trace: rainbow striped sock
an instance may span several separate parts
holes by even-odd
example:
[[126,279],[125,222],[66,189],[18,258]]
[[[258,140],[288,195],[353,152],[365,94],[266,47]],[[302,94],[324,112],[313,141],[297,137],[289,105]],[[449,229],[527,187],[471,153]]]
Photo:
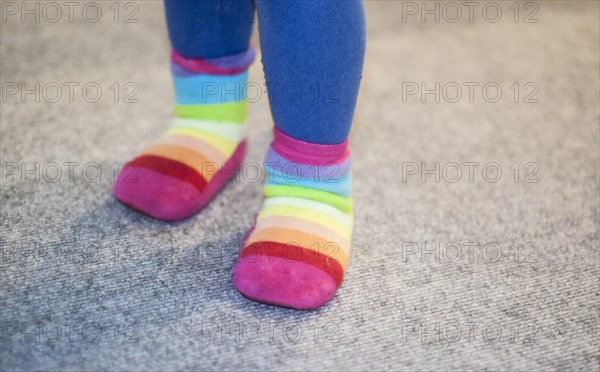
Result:
[[350,255],[353,220],[353,202],[351,196],[351,160],[346,141],[335,145],[322,145],[296,140],[275,129],[275,137],[265,160],[265,168],[268,177],[264,186],[264,204],[253,226],[246,235],[233,276],[234,286],[245,296],[258,302],[299,309],[311,309],[321,306],[331,299],[341,283]]
[[238,171],[246,150],[245,127],[247,104],[244,94],[248,77],[247,69],[255,57],[255,50],[251,46],[246,52],[236,55],[208,60],[185,58],[173,50],[171,56],[171,65],[175,94],[175,122],[157,142],[147,147],[135,158],[127,164],[118,176],[113,192],[117,199],[132,208],[162,220],[172,221],[184,219],[199,211]]

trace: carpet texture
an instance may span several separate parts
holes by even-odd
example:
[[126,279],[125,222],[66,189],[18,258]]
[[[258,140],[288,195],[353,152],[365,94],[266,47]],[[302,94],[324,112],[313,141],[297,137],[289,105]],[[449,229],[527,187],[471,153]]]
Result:
[[[591,1],[517,2],[496,2],[502,12],[499,20],[496,6],[478,1],[471,22],[466,6],[456,23],[456,10],[437,2],[426,2],[431,9],[440,6],[439,21],[423,12],[422,2],[366,1],[368,29],[367,56],[351,144],[354,160],[355,231],[351,261],[343,284],[331,302],[316,311],[304,312],[267,306],[247,300],[236,291],[230,279],[242,239],[261,205],[260,164],[273,136],[265,91],[250,105],[248,154],[242,173],[199,215],[178,223],[159,222],[128,209],[110,195],[117,168],[155,139],[170,125],[172,93],[169,69],[169,50],[160,1],[122,2],[117,13],[112,2],[77,3],[71,23],[66,5],[56,23],[56,10],[40,2],[40,23],[28,14],[22,23],[20,2],[3,2],[0,40],[2,93],[1,114],[1,163],[0,370],[8,370],[457,370],[599,370],[599,312],[599,5]],[[250,69],[250,81],[264,89],[260,62]]]

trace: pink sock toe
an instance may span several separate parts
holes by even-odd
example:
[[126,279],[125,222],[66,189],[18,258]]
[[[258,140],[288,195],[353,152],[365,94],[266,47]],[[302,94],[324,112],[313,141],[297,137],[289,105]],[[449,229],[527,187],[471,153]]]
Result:
[[188,182],[145,168],[137,168],[135,180],[129,180],[125,177],[119,177],[114,187],[113,193],[117,200],[136,210],[161,220],[170,221],[183,220],[197,211],[201,198],[201,194],[199,190]]
[[263,255],[252,255],[239,260],[234,269],[233,278],[234,285],[242,295],[258,302],[302,310],[318,308],[328,302],[335,294],[337,286],[333,278],[325,272],[314,266],[303,262],[290,260],[286,258]]

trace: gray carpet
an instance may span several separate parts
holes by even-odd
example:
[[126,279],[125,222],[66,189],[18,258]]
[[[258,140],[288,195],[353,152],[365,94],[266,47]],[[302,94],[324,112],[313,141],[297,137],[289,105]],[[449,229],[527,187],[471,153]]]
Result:
[[[460,21],[452,24],[453,10],[448,8],[437,24],[430,15],[424,22],[401,2],[367,1],[368,52],[353,134],[356,216],[352,260],[343,285],[329,305],[308,313],[255,304],[239,295],[232,286],[231,273],[243,235],[261,204],[261,184],[245,178],[230,184],[203,213],[180,223],[163,223],[131,211],[109,196],[115,167],[155,139],[169,122],[172,96],[161,2],[143,0],[133,18],[139,23],[123,23],[123,17],[136,10],[123,4],[116,24],[110,2],[98,2],[104,13],[96,24],[82,19],[80,5],[71,24],[66,7],[61,20],[51,24],[52,8],[39,23],[11,15],[1,23],[1,77],[4,97],[1,107],[2,190],[1,195],[1,370],[457,370],[599,370],[599,84],[599,2],[556,1],[519,4],[518,23],[511,2],[498,2],[503,14],[497,23],[492,8],[483,19],[479,1],[471,23],[465,7]],[[266,95],[251,107],[248,163],[261,161],[272,136]],[[96,82],[103,92],[98,102],[89,104],[82,94],[83,85]],[[40,103],[32,95],[8,94],[23,81],[29,90],[40,82]],[[408,94],[414,87],[432,89],[440,82],[439,104],[433,95]],[[126,82],[137,84],[136,103],[125,103]],[[251,70],[251,79],[262,84],[262,68],[258,62]],[[78,82],[70,103],[66,82]],[[62,96],[57,100],[54,82],[62,86]],[[95,94],[92,85],[85,98],[92,101]],[[119,82],[117,103],[112,85]],[[494,103],[498,86],[503,95]],[[463,94],[456,99],[457,85]]]

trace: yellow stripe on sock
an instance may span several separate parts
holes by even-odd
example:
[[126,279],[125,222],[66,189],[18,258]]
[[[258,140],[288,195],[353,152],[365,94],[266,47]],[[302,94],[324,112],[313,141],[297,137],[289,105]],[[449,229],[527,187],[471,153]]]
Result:
[[353,218],[352,214],[345,213],[334,207],[326,203],[307,199],[292,197],[285,197],[270,197],[265,199],[263,206],[263,208],[278,205],[283,205],[293,207],[297,207],[311,210],[325,214],[341,222],[346,226],[352,226],[353,222]]
[[213,145],[220,151],[228,157],[235,151],[237,144],[221,137],[207,132],[203,132],[195,129],[187,128],[172,128],[165,133],[170,134],[179,134],[191,136],[200,139],[209,143]]
[[245,130],[246,126],[244,124],[220,121],[198,119],[180,118],[176,118],[172,128],[187,128],[194,129],[213,134],[224,138],[230,141],[238,143],[245,137]]

